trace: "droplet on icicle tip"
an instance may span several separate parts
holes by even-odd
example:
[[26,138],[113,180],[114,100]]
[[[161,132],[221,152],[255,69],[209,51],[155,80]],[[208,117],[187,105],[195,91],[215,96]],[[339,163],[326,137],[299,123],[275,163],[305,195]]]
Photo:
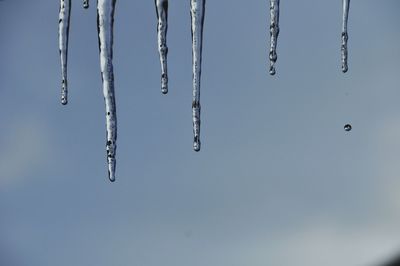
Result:
[[168,92],[168,79],[167,74],[163,74],[161,78],[161,91],[163,94],[167,94]]
[[193,147],[194,151],[199,152],[201,147],[200,138],[197,136],[194,137]]
[[270,66],[269,74],[273,76],[274,75],[276,74],[276,71],[274,66]]
[[352,130],[352,126],[350,124],[346,124],[344,127],[344,129],[347,133],[348,132]]
[[87,9],[89,8],[89,0],[84,0],[83,5],[84,8]]
[[67,105],[68,103],[68,99],[67,95],[68,93],[67,86],[67,82],[68,81],[64,80],[62,82],[61,102],[62,105]]

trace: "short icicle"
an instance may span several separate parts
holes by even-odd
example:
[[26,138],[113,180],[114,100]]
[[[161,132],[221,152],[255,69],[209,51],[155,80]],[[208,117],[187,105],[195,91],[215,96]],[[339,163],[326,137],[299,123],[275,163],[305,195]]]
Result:
[[200,140],[200,113],[201,109],[200,102],[200,89],[201,73],[202,53],[203,31],[205,8],[205,0],[191,0],[191,22],[192,44],[192,51],[193,91],[192,111],[194,139],[193,146],[194,151],[199,152],[201,147]]
[[83,3],[83,7],[86,9],[90,8],[89,7],[89,0],[84,0]]
[[68,92],[67,71],[68,49],[69,32],[70,18],[71,4],[71,0],[60,0],[59,21],[59,51],[61,59],[62,78],[61,99],[61,103],[65,106],[68,102]]
[[113,58],[113,33],[114,15],[116,0],[98,0],[97,4],[98,20],[99,47],[100,53],[100,59],[101,73],[103,84],[103,91],[106,109],[106,134],[107,140],[106,144],[108,169],[109,178],[111,182],[115,182],[116,154],[117,126],[116,109],[114,87],[114,77],[112,60]]
[[270,75],[275,75],[276,71],[275,68],[275,64],[277,60],[277,43],[279,32],[279,0],[270,0],[270,50],[269,55],[270,63],[270,67],[269,71]]
[[348,20],[349,12],[350,0],[343,0],[343,10],[342,31],[341,37],[342,41],[341,50],[342,68],[342,72],[345,73],[348,71]]
[[168,84],[167,61],[167,56],[168,52],[167,41],[168,19],[168,0],[155,0],[156,11],[157,15],[157,29],[158,49],[160,58],[161,68],[161,91],[164,95],[168,93]]

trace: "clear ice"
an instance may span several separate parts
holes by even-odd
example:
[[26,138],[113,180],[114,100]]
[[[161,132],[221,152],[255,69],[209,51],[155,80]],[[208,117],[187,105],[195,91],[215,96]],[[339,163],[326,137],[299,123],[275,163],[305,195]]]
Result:
[[191,13],[191,22],[192,44],[192,52],[193,90],[192,112],[193,124],[193,128],[194,138],[193,147],[194,151],[200,151],[201,144],[200,143],[200,109],[201,111],[200,102],[200,89],[201,73],[202,53],[203,31],[205,8],[205,0],[191,0],[191,7],[190,5]]
[[116,109],[114,87],[114,77],[112,60],[113,58],[113,33],[114,15],[116,0],[98,0],[97,5],[97,16],[99,40],[100,61],[101,73],[103,84],[103,91],[106,109],[106,135],[107,139],[106,146],[107,152],[108,174],[111,182],[115,181],[116,155],[117,126]]
[[350,0],[343,0],[343,12],[342,31],[341,37],[342,41],[341,50],[342,68],[342,72],[345,73],[348,71],[348,45],[348,30],[347,32],[348,26],[348,18],[349,12]]
[[168,84],[167,63],[167,59],[168,49],[167,44],[168,16],[168,0],[155,0],[156,11],[157,15],[157,29],[158,49],[160,58],[161,68],[161,92],[164,94],[168,93]]
[[61,104],[66,105],[68,101],[68,93],[67,70],[68,48],[69,32],[70,18],[71,4],[71,0],[60,0],[59,19],[59,51],[61,59],[62,78],[61,91]]
[[85,9],[89,8],[89,0],[84,0],[83,2],[83,6]]
[[275,64],[277,60],[277,51],[276,53],[277,45],[277,41],[279,33],[279,0],[270,0],[270,50],[269,55],[270,63],[270,67],[269,71],[270,75],[275,75],[276,71],[275,68]]

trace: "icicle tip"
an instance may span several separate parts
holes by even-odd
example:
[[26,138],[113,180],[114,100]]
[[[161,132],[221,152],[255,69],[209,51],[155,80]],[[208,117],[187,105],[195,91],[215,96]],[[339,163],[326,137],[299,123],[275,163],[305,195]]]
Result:
[[161,90],[162,94],[167,94],[168,92],[168,78],[166,74],[163,74],[161,78]]
[[276,70],[274,66],[270,66],[269,73],[272,77],[273,76],[276,74]]
[[200,140],[198,136],[195,136],[194,139],[193,145],[193,149],[195,152],[199,152],[201,148],[201,145]]
[[67,94],[68,90],[67,89],[67,81],[65,80],[62,81],[61,98],[61,104],[63,105],[67,105],[68,101]]
[[113,160],[109,160],[108,165],[108,177],[110,182],[115,182],[116,179],[115,174],[115,164],[116,162],[114,158]]

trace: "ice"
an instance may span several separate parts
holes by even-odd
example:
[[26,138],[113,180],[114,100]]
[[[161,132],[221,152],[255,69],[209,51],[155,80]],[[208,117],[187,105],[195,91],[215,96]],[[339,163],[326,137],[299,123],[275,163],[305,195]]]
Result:
[[62,77],[61,92],[61,103],[65,106],[68,102],[68,91],[67,70],[68,48],[69,32],[71,4],[71,0],[60,0],[59,21],[59,49],[61,60]]
[[168,19],[168,0],[155,0],[155,3],[158,23],[157,21],[157,25],[158,49],[160,58],[161,68],[161,92],[164,94],[168,93],[168,84],[167,61],[167,56],[168,52],[167,41]]
[[194,151],[200,151],[201,146],[200,141],[200,112],[201,108],[200,103],[200,87],[201,75],[202,53],[203,31],[205,8],[205,0],[191,0],[191,22],[192,44],[192,51],[193,91],[192,111],[194,139],[193,146]]
[[108,172],[110,181],[115,181],[116,156],[117,124],[116,110],[114,86],[114,76],[112,58],[113,60],[113,33],[114,15],[116,0],[98,0],[97,4],[98,20],[99,47],[100,55],[100,65],[103,84],[103,91],[106,109],[106,134],[107,140],[106,144],[107,154]]

